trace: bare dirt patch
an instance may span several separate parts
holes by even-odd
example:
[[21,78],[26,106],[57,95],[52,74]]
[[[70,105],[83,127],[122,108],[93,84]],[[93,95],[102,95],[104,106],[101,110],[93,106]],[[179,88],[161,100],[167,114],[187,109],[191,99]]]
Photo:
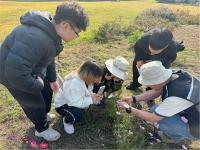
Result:
[[200,77],[200,39],[200,26],[198,25],[189,25],[187,26],[183,25],[185,26],[180,26],[174,30],[176,31],[173,32],[176,40],[183,40],[184,42],[185,47],[186,47],[184,51],[179,53],[175,63],[175,67],[176,66],[180,68],[188,70],[197,76]]

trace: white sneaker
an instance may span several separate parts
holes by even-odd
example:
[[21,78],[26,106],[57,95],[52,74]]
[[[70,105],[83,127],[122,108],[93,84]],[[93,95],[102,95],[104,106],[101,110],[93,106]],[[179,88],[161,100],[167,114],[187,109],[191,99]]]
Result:
[[73,124],[67,123],[66,124],[63,117],[63,119],[64,129],[66,133],[71,134],[75,133],[74,132],[74,128]]
[[35,136],[44,138],[45,140],[50,141],[55,141],[59,139],[60,137],[60,133],[52,128],[50,127],[44,131],[39,133],[40,132],[35,131]]
[[47,116],[47,122],[52,122],[56,117],[56,115],[52,113],[48,113]]

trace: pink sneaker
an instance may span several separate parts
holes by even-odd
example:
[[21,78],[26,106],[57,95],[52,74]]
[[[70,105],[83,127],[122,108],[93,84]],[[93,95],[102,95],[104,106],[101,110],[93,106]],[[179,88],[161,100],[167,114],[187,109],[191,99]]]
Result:
[[67,123],[66,124],[63,117],[63,119],[64,129],[66,133],[71,134],[75,133],[74,132],[74,128],[73,124]]

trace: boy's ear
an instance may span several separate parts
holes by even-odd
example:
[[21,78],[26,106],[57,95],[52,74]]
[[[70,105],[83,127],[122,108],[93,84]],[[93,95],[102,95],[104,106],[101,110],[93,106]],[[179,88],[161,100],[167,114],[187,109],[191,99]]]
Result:
[[65,21],[63,21],[60,23],[63,28],[66,29],[70,27],[70,24],[67,22]]

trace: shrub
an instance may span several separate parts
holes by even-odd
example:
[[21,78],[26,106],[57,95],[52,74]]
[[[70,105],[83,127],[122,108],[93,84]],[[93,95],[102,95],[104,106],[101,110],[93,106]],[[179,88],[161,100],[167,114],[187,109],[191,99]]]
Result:
[[137,30],[134,32],[129,36],[128,37],[128,41],[130,45],[130,49],[132,49],[135,43],[141,36],[144,32],[140,30]]
[[170,9],[166,7],[160,7],[156,9],[150,9],[143,11],[141,15],[144,16],[159,18],[165,19],[172,22],[175,21],[176,21],[176,14]]
[[107,22],[103,24],[99,27],[97,31],[95,31],[95,41],[98,42],[102,42],[104,43],[109,41],[118,40],[122,38],[123,36],[124,38],[124,29],[121,24],[120,20],[112,20],[114,21]]
[[157,27],[158,28],[162,28],[164,27],[169,29],[172,30],[178,25],[176,22],[169,22],[168,20],[160,18],[155,17],[143,16],[138,16],[137,18],[136,16],[134,28],[144,31],[144,32],[149,31],[149,30]]
[[172,30],[179,24],[175,21],[177,20],[176,16],[174,12],[168,8],[164,7],[160,7],[157,9],[149,9],[145,10],[134,19],[134,23],[133,21],[129,26],[129,30],[133,32],[130,33],[132,33],[137,30],[143,31],[145,32],[153,28],[163,28],[163,27],[167,28],[171,30]]

